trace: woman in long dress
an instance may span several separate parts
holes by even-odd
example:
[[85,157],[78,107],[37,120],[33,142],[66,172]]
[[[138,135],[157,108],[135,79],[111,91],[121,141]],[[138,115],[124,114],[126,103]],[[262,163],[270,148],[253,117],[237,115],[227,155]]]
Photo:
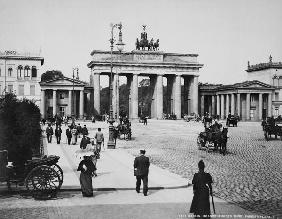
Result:
[[198,218],[210,218],[210,213],[211,215],[210,209],[210,205],[209,194],[212,194],[212,186],[211,184],[213,183],[211,175],[208,173],[204,172],[205,165],[203,161],[204,160],[200,160],[198,164],[199,172],[194,174],[194,176],[192,181],[194,194],[190,209],[190,213],[194,213],[194,215]]
[[80,176],[80,183],[83,197],[93,197],[93,192],[92,177],[96,169],[90,157],[91,156],[84,156],[84,158],[79,164],[77,171],[81,171]]

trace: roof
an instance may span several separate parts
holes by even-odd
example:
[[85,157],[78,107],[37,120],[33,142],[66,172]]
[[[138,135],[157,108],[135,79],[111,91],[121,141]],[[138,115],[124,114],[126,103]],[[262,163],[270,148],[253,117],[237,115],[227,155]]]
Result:
[[247,72],[258,71],[272,68],[281,69],[282,69],[282,62],[271,62],[267,63],[262,63],[254,65],[249,65],[247,70],[246,70]]
[[69,78],[64,76],[62,77],[57,78],[47,81],[39,82],[41,86],[48,85],[56,85],[69,86],[67,85],[71,86],[75,85],[76,86],[87,86],[88,84],[88,83],[77,79]]

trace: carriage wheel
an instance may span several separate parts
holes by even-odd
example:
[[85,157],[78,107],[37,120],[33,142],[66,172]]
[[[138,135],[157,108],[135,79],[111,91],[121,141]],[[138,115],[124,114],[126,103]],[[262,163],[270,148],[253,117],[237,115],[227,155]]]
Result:
[[59,191],[60,182],[60,178],[59,173],[54,170],[54,169],[50,167],[45,165],[41,165],[41,166],[36,167],[33,169],[31,171],[27,176],[25,180],[26,187],[28,191],[32,194],[34,198],[42,199],[46,199],[51,198],[56,196],[58,189]]
[[60,189],[63,183],[63,171],[59,165],[55,164],[50,167],[52,168],[58,173],[60,177],[60,182],[58,190],[59,189]]

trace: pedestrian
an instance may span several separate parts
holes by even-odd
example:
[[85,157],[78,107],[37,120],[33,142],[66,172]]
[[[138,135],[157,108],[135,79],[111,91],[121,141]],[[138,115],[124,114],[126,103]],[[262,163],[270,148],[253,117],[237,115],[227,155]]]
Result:
[[72,143],[74,146],[77,142],[77,130],[75,125],[71,132],[72,134]]
[[50,123],[49,123],[46,129],[46,131],[47,139],[48,143],[52,143],[52,136],[54,133],[53,132],[53,128],[52,128]]
[[84,134],[82,140],[81,138],[80,147],[82,149],[86,149],[88,143],[89,145],[90,143],[90,139],[85,135]]
[[140,194],[140,190],[141,180],[143,181],[143,192],[144,196],[147,196],[148,190],[148,176],[150,163],[149,158],[145,156],[146,151],[144,150],[140,150],[140,156],[136,157],[134,161],[134,174],[136,177],[136,192]]
[[210,205],[209,194],[213,195],[212,194],[212,186],[211,184],[213,183],[211,175],[208,173],[204,172],[205,165],[203,161],[204,160],[200,160],[198,164],[199,172],[194,174],[193,180],[192,181],[193,187],[193,191],[194,195],[192,201],[190,209],[190,213],[194,213],[195,217],[200,218],[210,218],[210,213],[211,215],[210,209]]
[[104,137],[102,131],[101,133],[101,128],[98,128],[98,131],[95,135],[96,142],[98,151],[99,154],[101,151],[101,147],[103,143],[103,148],[105,151],[104,144]]
[[71,144],[72,134],[70,126],[69,125],[67,130],[66,128],[66,133],[68,144],[69,146]]
[[57,144],[60,144],[61,138],[62,130],[59,124],[57,127],[56,125],[55,134],[57,140]]
[[146,125],[147,125],[147,118],[148,117],[144,116],[143,124]]
[[92,123],[95,123],[95,116],[92,116],[91,119]]
[[83,197],[93,197],[93,191],[92,178],[96,169],[92,161],[91,160],[90,156],[85,155],[83,158],[84,158],[79,164],[77,171],[81,171],[80,176],[80,183]]
[[78,122],[77,129],[78,136],[80,139],[80,135],[82,134],[82,128],[80,124]]
[[85,124],[81,131],[83,135],[88,135],[88,130]]

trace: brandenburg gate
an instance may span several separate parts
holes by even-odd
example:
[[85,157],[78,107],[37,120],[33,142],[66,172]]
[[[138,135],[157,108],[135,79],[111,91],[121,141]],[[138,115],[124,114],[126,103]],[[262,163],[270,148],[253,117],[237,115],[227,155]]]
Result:
[[[168,107],[170,112],[176,115],[177,119],[181,119],[181,114],[188,113],[186,114],[194,113],[198,114],[198,85],[199,69],[204,65],[197,62],[198,54],[188,54],[166,53],[161,51],[135,50],[131,52],[113,52],[112,57],[110,51],[101,51],[95,50],[91,52],[92,60],[87,66],[91,69],[91,85],[94,89],[94,109],[97,113],[101,114],[100,105],[100,75],[106,75],[110,76],[111,68],[111,62],[113,67],[112,73],[113,95],[112,101],[114,118],[117,118],[119,114],[119,76],[126,76],[127,80],[127,85],[129,92],[129,110],[128,114],[130,119],[138,119],[138,76],[146,76],[150,78],[151,94],[151,118],[163,119],[163,80],[165,76],[167,80],[167,85]],[[184,89],[182,94],[181,87],[182,77],[184,80]],[[184,99],[184,112],[181,112],[181,103]]]

